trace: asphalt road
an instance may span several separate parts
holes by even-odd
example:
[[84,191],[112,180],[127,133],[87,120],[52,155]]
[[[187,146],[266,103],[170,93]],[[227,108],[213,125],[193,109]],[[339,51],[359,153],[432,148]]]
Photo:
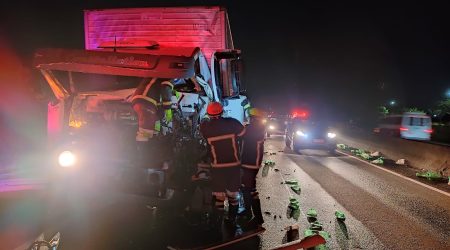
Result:
[[[266,167],[262,169],[258,181],[264,210],[271,213],[271,217],[267,215],[265,226],[267,230],[262,236],[262,249],[269,249],[279,244],[286,232],[283,228],[295,223],[299,225],[301,234],[309,225],[305,214],[309,208],[315,208],[318,213],[318,220],[323,223],[324,229],[332,236],[327,244],[330,249],[450,249],[450,197],[421,186],[373,167],[367,164],[346,156],[332,157],[321,151],[309,150],[301,151],[301,155],[284,148],[283,137],[275,137],[267,140],[266,147],[267,152],[277,152],[277,155],[266,155],[266,158],[276,162],[275,167]],[[300,215],[298,220],[286,218],[286,211],[289,201],[289,197],[297,197],[300,201]],[[300,195],[296,194],[285,185],[279,184],[285,180],[298,180],[302,189]],[[339,223],[335,218],[334,214],[335,210],[343,211],[347,218],[345,223]],[[282,219],[274,219],[273,214],[281,215]],[[281,154],[280,150],[286,151]]]
[[[359,161],[346,156],[330,156],[321,151],[306,150],[300,155],[284,148],[283,138],[274,136],[266,141],[266,150],[277,154],[267,154],[265,158],[275,161],[275,166],[262,168],[258,176],[258,185],[264,211],[271,214],[264,214],[266,231],[259,237],[246,242],[234,249],[270,249],[286,241],[286,226],[297,224],[300,228],[300,236],[309,225],[305,214],[309,208],[315,208],[318,213],[318,219],[331,237],[327,243],[328,249],[450,249],[450,197],[444,195],[378,169]],[[22,192],[0,194],[0,249],[14,249],[18,242],[22,242],[44,231],[47,238],[57,232],[61,232],[62,249],[166,249],[167,245],[194,246],[202,239],[207,238],[213,241],[216,236],[209,231],[204,231],[189,227],[182,215],[183,210],[173,208],[173,202],[155,204],[154,200],[142,196],[120,193],[111,190],[107,184],[98,182],[94,175],[77,181],[61,182],[60,186]],[[300,211],[291,218],[291,214],[287,209],[290,197],[298,198],[300,202]],[[290,190],[289,186],[280,183],[287,180],[296,180],[300,183],[301,193],[297,194]],[[346,214],[345,224],[336,220],[334,213],[338,209]],[[175,200],[182,202],[184,194],[180,193]]]

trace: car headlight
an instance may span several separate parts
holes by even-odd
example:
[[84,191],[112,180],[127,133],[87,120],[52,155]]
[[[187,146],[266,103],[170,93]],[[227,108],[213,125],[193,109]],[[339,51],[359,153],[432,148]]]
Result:
[[64,151],[59,155],[58,160],[58,162],[61,167],[71,167],[75,165],[77,161],[75,154],[70,151]]
[[296,133],[298,136],[307,137],[307,133],[306,135],[303,131],[299,130],[297,131],[296,132]]
[[270,125],[269,128],[270,130],[274,130],[275,128],[275,126],[274,125]]
[[329,137],[327,138],[331,138],[331,139],[336,137],[336,134],[331,132],[328,132],[327,136]]

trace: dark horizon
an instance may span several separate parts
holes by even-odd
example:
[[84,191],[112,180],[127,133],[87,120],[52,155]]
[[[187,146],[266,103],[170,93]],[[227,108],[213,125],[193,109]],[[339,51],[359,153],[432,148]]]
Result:
[[1,35],[9,41],[26,65],[30,65],[33,51],[40,47],[84,48],[83,9],[90,9],[163,6],[220,5],[228,9],[235,46],[242,49],[245,62],[245,82],[251,100],[258,106],[269,107],[287,112],[291,107],[316,104],[330,107],[331,113],[342,116],[352,114],[359,116],[373,112],[378,105],[386,104],[390,100],[396,100],[398,106],[426,108],[443,99],[445,92],[450,86],[450,38],[446,17],[445,6],[408,4],[395,6],[340,4],[329,5],[317,3],[300,4],[300,9],[288,4],[266,5],[245,4],[235,1],[148,1],[115,2],[111,1],[94,1],[73,3],[69,5],[55,1],[42,1],[24,4],[22,0],[11,3],[2,3]]

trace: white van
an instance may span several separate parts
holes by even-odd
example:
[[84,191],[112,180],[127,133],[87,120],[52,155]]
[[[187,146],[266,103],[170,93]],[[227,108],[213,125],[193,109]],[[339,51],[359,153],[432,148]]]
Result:
[[423,113],[417,112],[407,112],[401,115],[391,115],[387,116],[380,121],[378,128],[374,129],[374,132],[384,134],[395,136],[399,136],[402,138],[416,140],[430,140],[432,131],[432,124],[430,116]]

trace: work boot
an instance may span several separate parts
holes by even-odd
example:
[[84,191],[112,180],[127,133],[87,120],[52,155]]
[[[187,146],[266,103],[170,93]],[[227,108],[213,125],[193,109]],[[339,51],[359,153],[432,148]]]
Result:
[[252,198],[250,192],[246,192],[246,190],[243,191],[244,204],[245,210],[240,214],[238,215],[242,216],[243,219],[247,221],[251,220],[253,218],[252,207]]
[[261,203],[259,199],[254,199],[252,202],[252,207],[253,213],[255,217],[254,219],[256,224],[260,226],[264,223],[264,221],[261,209]]
[[228,226],[235,227],[236,225],[236,219],[239,206],[237,205],[231,205],[230,203],[228,211],[228,215],[225,221]]
[[210,215],[208,224],[208,228],[215,231],[220,231],[222,227],[222,224],[224,216],[224,211],[213,210]]

